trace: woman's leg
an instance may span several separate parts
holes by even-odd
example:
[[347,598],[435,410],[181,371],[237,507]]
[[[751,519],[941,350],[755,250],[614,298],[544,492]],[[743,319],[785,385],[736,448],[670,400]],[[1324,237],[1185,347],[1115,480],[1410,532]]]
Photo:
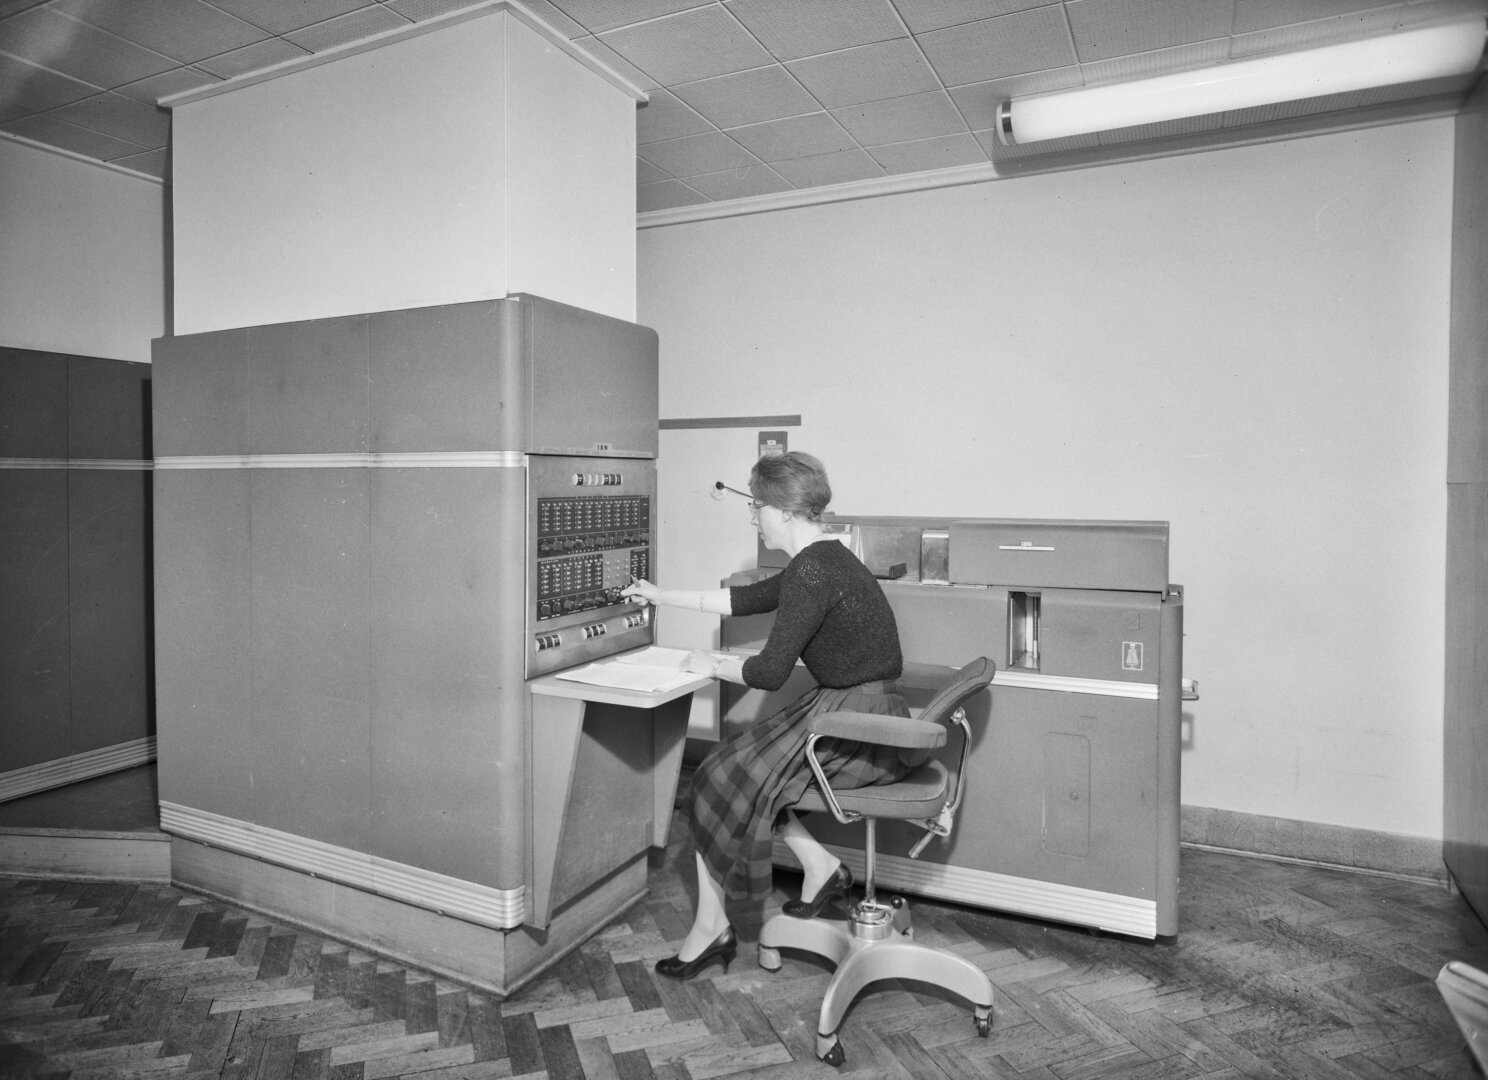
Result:
[[811,836],[794,812],[787,811],[785,821],[780,830],[780,836],[801,864],[803,869],[802,897],[808,899],[815,896],[836,872],[842,862]]
[[695,855],[698,884],[698,905],[693,924],[680,947],[677,958],[684,962],[694,959],[719,937],[729,926],[721,884],[714,879],[700,855]]

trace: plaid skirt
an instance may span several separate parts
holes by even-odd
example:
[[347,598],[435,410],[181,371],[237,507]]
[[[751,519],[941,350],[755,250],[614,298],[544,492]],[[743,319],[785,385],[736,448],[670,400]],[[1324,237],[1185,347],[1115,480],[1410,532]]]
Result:
[[[909,717],[908,707],[893,681],[869,683],[846,689],[813,688],[774,716],[749,727],[718,744],[697,767],[691,780],[691,834],[696,851],[731,900],[758,899],[771,888],[773,830],[778,816],[797,802],[815,780],[805,756],[809,718],[827,711],[852,711]],[[817,753],[834,788],[850,789],[897,781],[925,756],[853,741],[828,739],[818,743]]]

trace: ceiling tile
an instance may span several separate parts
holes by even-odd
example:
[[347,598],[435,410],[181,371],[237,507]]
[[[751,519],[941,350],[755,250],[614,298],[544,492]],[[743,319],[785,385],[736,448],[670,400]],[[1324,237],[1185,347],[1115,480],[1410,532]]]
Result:
[[903,96],[938,88],[937,79],[914,43],[909,38],[857,47],[856,48],[791,62],[786,67],[826,108],[837,108],[883,98]]
[[600,34],[599,39],[637,67],[665,85],[696,80],[769,64],[773,59],[748,32],[720,6],[710,6]]
[[0,53],[0,123],[30,113],[41,112],[97,94],[98,88],[69,77]]
[[636,161],[636,181],[638,185],[656,182],[671,178],[665,172],[643,159],[638,157]]
[[382,5],[374,5],[283,35],[287,40],[313,53],[324,51],[382,33],[411,25],[409,20]]
[[551,0],[551,4],[594,34],[624,25],[652,20],[710,3],[713,0]]
[[727,9],[779,60],[788,60],[906,36],[906,28],[888,0],[812,0],[808,4],[797,0],[726,0]]
[[710,132],[662,142],[646,144],[638,148],[638,154],[673,177],[685,177],[759,164],[758,160],[722,132]]
[[970,132],[873,147],[867,152],[890,174],[901,174],[987,163],[988,157],[978,141]]
[[691,177],[688,181],[688,185],[713,201],[752,197],[792,190],[792,185],[771,168],[761,165],[742,169]]
[[926,34],[917,39],[943,82],[948,87],[993,80],[1049,68],[1067,67],[1077,63],[1077,59],[1061,9],[1056,4]]
[[202,71],[187,67],[178,67],[161,74],[116,88],[114,92],[147,104],[155,104],[162,98],[187,92],[217,83],[220,79]]
[[[584,26],[570,17],[548,0],[522,0],[522,6],[544,23],[567,38],[571,39],[586,36],[589,32]],[[390,6],[404,14],[410,14],[402,9],[405,5],[415,6],[442,3],[448,5],[447,11],[469,6],[469,0],[383,0]],[[429,16],[412,15],[418,20]]]
[[1179,71],[1200,68],[1223,62],[1229,58],[1230,40],[1227,36],[1184,45],[1118,57],[1082,64],[1081,69],[1085,83],[1089,85],[1136,80]]
[[1234,24],[1232,32],[1238,34],[1286,24],[1322,19],[1379,6],[1379,0],[1235,0]]
[[622,56],[597,38],[592,36],[572,39],[572,44],[609,67],[615,72],[642,90],[649,92],[662,86],[659,81],[637,68]]
[[1480,0],[1467,3],[1418,2],[1404,8],[1396,7],[1377,9],[1255,31],[1237,32],[1232,42],[1230,54],[1233,59],[1317,47],[1342,41],[1353,40],[1429,24],[1458,15],[1482,15],[1484,5]]
[[857,144],[829,114],[819,113],[775,120],[755,125],[732,129],[727,134],[766,163],[818,155],[851,148]]
[[0,39],[5,50],[18,55],[44,58],[48,68],[103,88],[109,88],[162,72],[178,65],[174,60],[49,8],[33,8],[6,21]]
[[672,87],[674,93],[719,128],[735,127],[819,110],[820,105],[784,67],[777,64]]
[[[473,7],[471,0],[382,0],[383,5],[414,22],[421,22]],[[522,5],[556,29],[564,31],[569,37],[577,36],[583,33],[583,29],[557,12],[549,10],[543,0],[524,0]],[[571,27],[573,34],[566,33]]]
[[112,93],[106,93],[64,106],[50,114],[57,118],[87,129],[116,137],[149,148],[166,145],[170,130],[170,115],[167,111]]
[[1047,4],[1051,0],[892,0],[911,32],[918,34],[951,26],[974,22]]
[[953,88],[948,93],[972,131],[991,129],[997,124],[997,109],[1000,104],[1013,98],[1081,86],[1084,82],[1079,66],[1049,70]]
[[281,34],[327,20],[373,4],[374,0],[300,0],[287,4],[280,0],[211,0],[215,6],[247,22],[275,34]]
[[689,106],[664,90],[651,91],[648,102],[637,108],[637,143],[657,142],[713,130],[709,122],[695,113]]
[[1065,6],[1079,59],[1083,62],[1097,61],[1128,54],[1167,48],[1213,38],[1224,38],[1231,33],[1234,0],[1189,0],[1182,4],[1155,4],[1148,0],[1068,0]]
[[780,162],[773,167],[796,187],[810,187],[876,178],[885,175],[884,169],[863,150],[856,149],[835,153]]
[[968,127],[944,90],[929,93],[865,103],[833,111],[833,116],[862,146],[868,147],[965,132]]
[[266,32],[199,0],[152,0],[148,3],[120,3],[116,0],[55,0],[58,8],[114,34],[185,63],[232,51],[265,38]]
[[637,213],[643,213],[702,203],[708,201],[704,196],[677,180],[667,180],[639,186],[637,190]]
[[306,57],[309,53],[280,38],[272,38],[247,47],[199,61],[196,65],[225,80],[266,67]]
[[34,141],[104,161],[130,154],[137,154],[149,148],[76,126],[49,116],[31,116],[0,125],[7,132]]

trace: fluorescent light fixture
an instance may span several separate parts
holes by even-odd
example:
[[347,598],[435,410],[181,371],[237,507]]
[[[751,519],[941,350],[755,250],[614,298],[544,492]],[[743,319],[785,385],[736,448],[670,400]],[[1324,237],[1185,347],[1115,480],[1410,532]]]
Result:
[[1472,73],[1483,55],[1486,19],[1479,18],[1416,29],[1304,51],[1252,58],[1132,82],[1095,86],[1014,99],[1000,105],[999,136],[1006,145],[1021,144],[1430,79]]

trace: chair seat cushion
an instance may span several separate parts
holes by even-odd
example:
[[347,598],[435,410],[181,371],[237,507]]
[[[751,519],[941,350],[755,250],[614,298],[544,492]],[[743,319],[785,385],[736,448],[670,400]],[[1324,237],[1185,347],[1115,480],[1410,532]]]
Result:
[[[948,771],[940,762],[933,759],[909,771],[907,776],[896,782],[836,792],[838,802],[845,810],[871,817],[906,820],[933,817],[939,813],[948,796]],[[805,812],[831,812],[814,784],[804,794],[794,809]]]

